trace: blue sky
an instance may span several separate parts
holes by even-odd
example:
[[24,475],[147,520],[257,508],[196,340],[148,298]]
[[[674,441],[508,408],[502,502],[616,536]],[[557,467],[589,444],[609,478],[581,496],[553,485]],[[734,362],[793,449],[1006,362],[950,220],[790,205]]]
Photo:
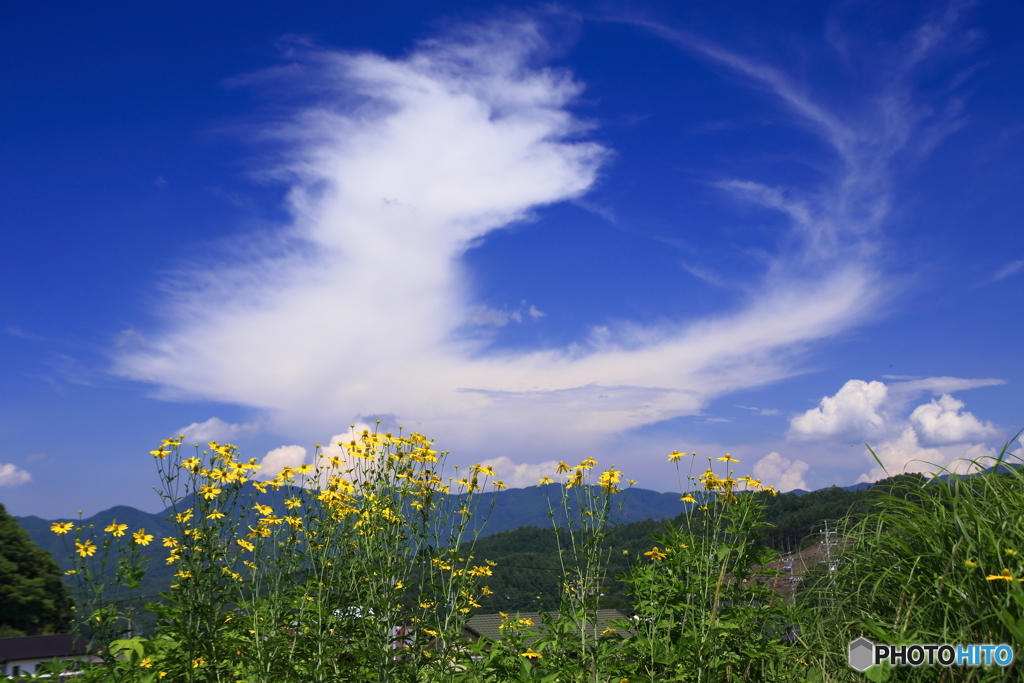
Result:
[[0,261],[0,500],[15,514],[55,517],[122,504],[157,510],[150,448],[169,435],[232,442],[270,467],[299,462],[358,423],[427,433],[459,463],[491,462],[508,484],[529,485],[561,461],[593,456],[656,491],[676,488],[665,455],[673,449],[739,458],[740,468],[784,489],[845,485],[883,476],[862,444],[871,443],[889,471],[915,471],[993,455],[1024,425],[1020,398],[1024,298],[1024,119],[1023,7],[1014,3],[577,3],[504,6],[473,3],[188,3],[167,6],[54,4],[13,8],[0,23],[0,141],[3,242]]

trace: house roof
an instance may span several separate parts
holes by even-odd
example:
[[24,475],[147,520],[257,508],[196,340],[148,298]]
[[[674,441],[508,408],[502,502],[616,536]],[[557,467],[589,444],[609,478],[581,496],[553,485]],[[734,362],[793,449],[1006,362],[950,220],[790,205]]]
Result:
[[[490,640],[501,640],[503,635],[502,630],[499,628],[505,618],[499,613],[497,614],[479,614],[472,617],[467,621],[466,628],[478,637],[482,636]],[[629,632],[613,627],[610,622],[616,619],[624,619],[625,615],[614,609],[603,609],[595,611],[596,624],[587,623],[587,631],[596,630],[599,634],[606,628],[612,628],[619,636],[629,637]],[[522,612],[515,615],[518,619],[529,619],[533,621],[532,629],[542,636],[546,634],[546,630],[543,620],[543,613],[533,612]],[[551,616],[557,618],[557,612]]]
[[61,657],[86,654],[88,650],[88,644],[86,640],[80,637],[76,638],[71,634],[58,634],[54,635],[28,636],[20,637],[0,638],[0,662],[29,659],[48,659],[54,657]]

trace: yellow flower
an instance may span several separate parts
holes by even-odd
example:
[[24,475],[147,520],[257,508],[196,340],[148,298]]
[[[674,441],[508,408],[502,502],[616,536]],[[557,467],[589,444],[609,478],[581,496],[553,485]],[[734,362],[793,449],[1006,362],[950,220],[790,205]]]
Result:
[[205,660],[202,656],[192,661],[192,668],[197,668],[205,664]]
[[556,468],[556,472],[560,474],[568,472],[572,469],[564,462],[560,460]]
[[298,498],[293,497],[285,500],[284,502],[287,508],[292,509],[298,508],[302,505],[302,501]]
[[179,543],[177,539],[173,537],[167,537],[163,539],[162,544],[165,547],[174,548],[178,547]]
[[146,534],[144,528],[143,528],[133,534],[133,539],[136,544],[143,546],[147,546],[155,537],[151,534]]
[[77,541],[75,542],[76,548],[76,552],[82,557],[92,556],[96,551],[97,547],[89,539],[83,543]]
[[990,575],[986,577],[986,580],[992,581],[995,580],[999,580],[1012,581],[1013,579],[1011,572],[1007,569],[1004,568],[999,575]]
[[542,657],[541,654],[534,651],[530,648],[527,648],[526,652],[522,653],[520,656],[524,657],[530,660],[538,659]]
[[616,488],[615,485],[621,481],[622,472],[614,470],[614,467],[599,475],[598,482],[601,487],[614,492]]
[[189,509],[185,511],[176,515],[175,516],[175,521],[180,524],[186,524],[192,519],[193,515],[193,509]]
[[977,567],[979,563],[969,560],[964,560],[964,565],[969,568]]
[[681,457],[684,454],[680,454],[677,450],[673,450],[673,451],[668,457],[668,462],[678,462]]
[[578,467],[584,469],[590,469],[597,466],[597,462],[594,458],[590,457],[582,461]]
[[208,516],[208,519],[215,520],[225,517],[225,514],[217,510],[213,510]]
[[695,504],[698,502],[692,495],[688,494],[687,495],[683,497],[680,499],[682,502],[686,502]]
[[434,637],[438,637],[438,632],[425,628],[424,628],[419,629],[430,636]]
[[610,627],[607,627],[603,630],[601,635],[605,635],[614,634],[616,630]]
[[312,473],[314,468],[309,464],[303,464],[294,471],[301,475]]
[[259,482],[253,481],[252,483],[255,488],[261,493],[266,493],[268,485],[268,482]]
[[741,462],[735,459],[728,453],[723,457],[716,458],[718,461],[727,462],[737,463]]
[[237,539],[236,542],[237,544],[246,550],[253,551],[255,548],[254,544],[251,543],[242,539]]
[[139,663],[139,667],[149,668],[153,666],[153,662],[151,657],[144,657]]
[[150,452],[154,458],[165,459],[167,458],[167,451],[165,451],[163,445],[156,450]]
[[51,525],[51,531],[59,535],[63,535],[68,533],[73,527],[73,523],[71,522],[62,523],[56,522]]
[[542,485],[554,483],[554,481],[549,477],[545,476],[539,480],[539,484]]
[[112,520],[112,523],[106,527],[105,527],[104,531],[109,532],[115,537],[119,537],[124,536],[125,532],[129,526],[125,524],[117,524],[116,520]]
[[654,560],[660,560],[666,558],[667,554],[663,553],[656,545],[652,550],[644,553],[645,556],[649,556]]
[[168,675],[167,672],[163,671],[160,671],[158,675],[158,678],[161,679]]
[[256,503],[253,508],[258,512],[263,515],[270,515],[274,512],[272,507]]
[[193,473],[197,472],[201,465],[201,460],[196,457],[192,457],[185,460],[181,463],[182,468]]
[[203,496],[206,500],[211,500],[221,493],[222,489],[209,485],[203,485],[200,487],[199,494]]
[[70,575],[77,574],[77,570],[72,569],[64,572],[64,575]]
[[500,490],[508,488],[508,486],[501,480],[497,480],[492,483],[495,489]]
[[1009,548],[1008,548],[1003,551],[1007,555],[1014,556],[1018,554],[1017,551]]
[[486,596],[492,595],[495,592],[487,586],[482,586],[480,589],[483,595]]

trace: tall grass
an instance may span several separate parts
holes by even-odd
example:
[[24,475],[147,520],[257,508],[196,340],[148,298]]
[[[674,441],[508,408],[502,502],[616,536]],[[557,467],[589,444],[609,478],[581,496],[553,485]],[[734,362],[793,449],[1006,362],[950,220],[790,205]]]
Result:
[[[861,635],[877,643],[1012,644],[1019,657],[1024,636],[1024,467],[1005,447],[997,460],[957,462],[958,469],[976,471],[966,477],[938,467],[943,476],[929,479],[919,476],[901,477],[874,498],[869,513],[840,530],[845,546],[834,571],[820,571],[800,596],[812,627],[807,636],[826,680],[864,680],[846,667],[846,644]],[[879,669],[868,672],[871,680],[920,681],[1017,681],[1022,668],[1016,662],[1008,668],[911,668]]]

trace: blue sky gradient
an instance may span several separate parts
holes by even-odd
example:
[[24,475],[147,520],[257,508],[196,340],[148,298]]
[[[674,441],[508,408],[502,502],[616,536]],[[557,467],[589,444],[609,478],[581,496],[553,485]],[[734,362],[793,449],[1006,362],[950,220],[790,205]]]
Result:
[[491,463],[511,486],[530,485],[561,461],[594,457],[657,491],[676,487],[665,457],[672,449],[740,458],[740,469],[783,489],[846,485],[884,476],[863,445],[872,444],[889,472],[926,470],[996,455],[1024,424],[1020,343],[1024,305],[1024,158],[1022,6],[1012,3],[576,3],[509,6],[457,3],[305,4],[187,2],[165,7],[53,5],[10,9],[0,27],[0,141],[3,244],[0,254],[0,499],[14,514],[55,517],[122,504],[158,510],[149,450],[167,435],[232,442],[271,468],[303,461],[358,423],[425,432],[460,463]]

